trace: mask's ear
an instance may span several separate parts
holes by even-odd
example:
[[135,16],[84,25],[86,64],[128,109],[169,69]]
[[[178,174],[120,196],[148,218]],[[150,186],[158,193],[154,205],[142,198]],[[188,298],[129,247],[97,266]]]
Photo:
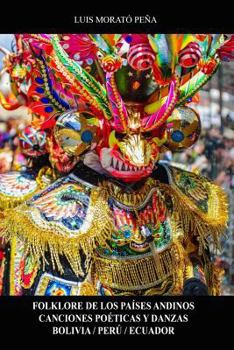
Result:
[[85,151],[89,150],[94,147],[98,140],[97,139],[98,123],[97,119],[92,116],[85,113],[80,113],[72,111],[69,111],[64,113],[59,117],[57,121],[54,129],[54,133],[56,141],[64,151],[70,156],[78,156]]
[[168,119],[166,124],[167,140],[165,146],[170,150],[175,152],[179,152],[184,150],[190,147],[198,140],[201,130],[201,124],[199,115],[196,111],[189,107],[177,107]]

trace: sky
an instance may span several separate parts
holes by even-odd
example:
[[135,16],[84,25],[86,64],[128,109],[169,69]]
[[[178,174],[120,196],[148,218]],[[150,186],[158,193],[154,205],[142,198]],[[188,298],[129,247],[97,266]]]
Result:
[[[12,39],[13,41],[14,39],[14,35],[12,34],[0,34],[0,47],[3,47],[8,49],[11,50]],[[3,55],[0,51],[0,70],[2,67],[2,61]]]

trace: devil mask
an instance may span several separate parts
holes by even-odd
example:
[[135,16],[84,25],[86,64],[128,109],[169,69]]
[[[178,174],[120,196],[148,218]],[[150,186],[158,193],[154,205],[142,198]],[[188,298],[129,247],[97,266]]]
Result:
[[125,182],[135,182],[150,175],[156,163],[165,150],[180,151],[194,144],[198,138],[200,130],[199,114],[189,105],[197,100],[197,92],[210,78],[219,65],[220,61],[228,57],[228,49],[232,48],[233,37],[227,38],[222,35],[154,34],[93,35],[83,34],[49,35],[27,35],[23,36],[23,42],[31,52],[35,60],[32,75],[32,85],[28,93],[29,106],[33,112],[39,115],[38,129],[53,134],[54,141],[68,157],[73,157],[76,161],[84,159],[86,154],[91,152],[105,172]]

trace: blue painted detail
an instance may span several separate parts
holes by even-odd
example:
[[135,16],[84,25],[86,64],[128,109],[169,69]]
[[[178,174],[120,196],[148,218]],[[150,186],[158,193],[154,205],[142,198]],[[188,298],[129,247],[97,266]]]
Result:
[[131,231],[129,230],[124,230],[123,233],[124,233],[124,237],[127,238],[127,239],[131,237]]
[[40,87],[37,87],[36,90],[36,92],[40,93],[38,94],[43,94],[44,93],[44,89]]
[[63,225],[69,229],[72,230],[78,230],[82,225],[85,218],[85,215],[83,215],[82,219],[79,217],[74,217],[71,219],[72,218],[62,219],[62,221]]
[[44,84],[44,80],[40,77],[36,77],[35,80],[38,84]]
[[41,100],[42,103],[48,103],[51,101],[46,97],[42,97]]
[[93,59],[89,58],[86,60],[86,61],[88,65],[92,65],[93,63]]
[[44,64],[44,66],[46,73],[47,82],[49,87],[50,92],[57,102],[61,104],[64,108],[69,109],[70,109],[70,105],[62,99],[59,96],[57,92],[53,89],[53,85],[50,78],[49,73],[48,67],[47,66],[43,57],[40,57]]
[[176,130],[172,133],[171,137],[174,142],[180,142],[184,140],[184,135],[180,130]]
[[53,107],[49,106],[45,108],[45,110],[48,114],[49,113],[53,112]]
[[125,40],[127,43],[131,43],[132,41],[132,37],[128,35],[129,36],[126,36]]
[[83,132],[81,136],[81,140],[86,143],[88,143],[92,141],[93,137],[93,135],[91,131],[87,130]]
[[48,284],[48,285],[45,292],[45,296],[51,296],[55,295],[59,296],[60,295],[65,296],[69,296],[71,293],[71,286],[69,286],[65,284],[55,281],[50,281]]

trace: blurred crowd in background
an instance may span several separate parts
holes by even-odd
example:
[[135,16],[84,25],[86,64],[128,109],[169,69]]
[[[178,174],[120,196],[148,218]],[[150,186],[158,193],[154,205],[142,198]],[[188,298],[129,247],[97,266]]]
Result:
[[207,177],[227,190],[234,188],[234,130],[228,128],[224,128],[224,132],[221,133],[220,129],[214,127],[209,130],[204,130],[200,137],[199,141],[192,148],[188,149],[182,153],[168,154],[166,156],[169,160],[178,163],[184,164],[188,170],[198,172],[202,175]]
[[13,170],[20,170],[26,163],[23,155],[20,151],[18,144],[18,137],[19,131],[23,129],[26,125],[26,121],[16,119],[12,118],[7,119],[9,120],[0,120],[0,173],[4,173]]
[[187,170],[199,173],[204,176],[210,179],[224,189],[228,197],[229,205],[229,222],[226,234],[222,239],[222,250],[214,256],[215,263],[223,270],[223,294],[229,295],[234,293],[234,121],[226,118],[223,124],[223,130],[216,127],[212,127],[207,130],[203,130],[198,142],[191,148],[181,153],[170,154],[170,152],[165,155],[165,159]]

